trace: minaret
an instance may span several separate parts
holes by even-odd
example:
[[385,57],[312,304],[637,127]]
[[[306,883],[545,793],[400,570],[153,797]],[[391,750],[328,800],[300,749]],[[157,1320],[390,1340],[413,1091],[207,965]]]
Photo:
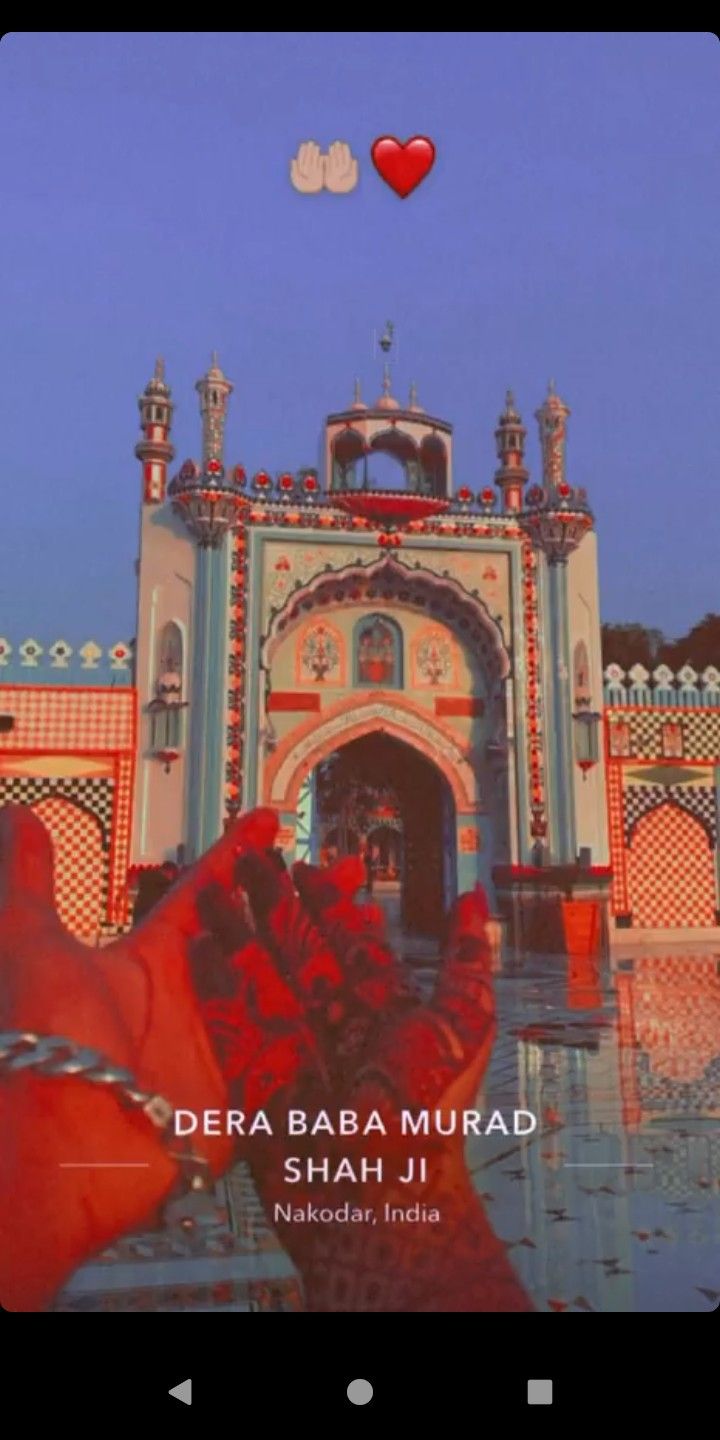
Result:
[[543,464],[543,484],[547,487],[555,489],[565,481],[565,451],[567,420],[571,413],[569,408],[556,393],[554,381],[550,380],[548,388],[548,394],[543,404],[535,413],[539,425]]
[[154,373],[138,401],[144,438],[135,446],[135,454],[143,466],[143,499],[145,504],[161,504],[165,498],[168,465],[174,457],[175,451],[169,439],[174,406],[171,402],[171,391],[165,380],[163,358],[157,358]]
[[500,464],[495,473],[495,482],[501,491],[503,511],[520,511],[523,503],[523,488],[529,476],[524,463],[524,448],[526,431],[516,407],[512,391],[507,390],[505,408],[500,416],[495,434],[497,453]]
[[224,449],[224,436],[228,399],[233,390],[233,385],[224,375],[218,363],[217,351],[212,353],[210,370],[197,382],[195,387],[200,397],[200,408],[202,420],[202,452],[204,464],[211,460],[219,460],[222,464]]
[[548,733],[554,807],[555,859],[562,864],[574,864],[576,860],[576,836],[573,779],[572,709],[567,561],[594,523],[584,492],[572,488],[565,477],[566,422],[571,410],[555,392],[551,381],[547,398],[537,411],[543,462],[543,486],[530,488],[521,524],[537,549],[544,553],[547,560],[550,664],[548,678]]
[[188,770],[188,849],[191,860],[205,851],[222,832],[223,816],[224,755],[229,626],[228,617],[230,598],[230,551],[228,535],[237,523],[246,499],[235,474],[226,475],[224,461],[224,434],[228,399],[233,389],[213,354],[211,368],[195,385],[200,398],[203,455],[201,467],[189,461],[169,486],[175,510],[182,516],[197,544],[193,612],[193,653]]

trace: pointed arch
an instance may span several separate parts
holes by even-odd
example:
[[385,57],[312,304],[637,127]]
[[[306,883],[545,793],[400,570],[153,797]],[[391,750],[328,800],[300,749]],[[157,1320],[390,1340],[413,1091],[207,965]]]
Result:
[[358,695],[351,696],[324,712],[319,725],[315,717],[295,729],[278,747],[265,766],[263,786],[263,803],[291,811],[297,808],[301,786],[307,775],[340,745],[375,731],[386,733],[418,750],[441,771],[448,783],[459,812],[478,813],[483,807],[478,778],[472,763],[469,748],[462,745],[458,738],[435,719],[398,693],[389,696],[382,692],[371,692],[358,703]]
[[634,828],[632,843],[627,850],[627,869],[629,901],[636,928],[713,927],[716,923],[716,896],[715,857],[705,828],[700,819],[673,801],[667,801],[641,816]]
[[55,901],[60,918],[68,929],[79,938],[90,939],[97,935],[101,921],[107,881],[107,854],[104,843],[103,828],[99,817],[70,795],[55,791],[44,796],[32,804],[32,809],[45,826],[52,840],[55,864]]

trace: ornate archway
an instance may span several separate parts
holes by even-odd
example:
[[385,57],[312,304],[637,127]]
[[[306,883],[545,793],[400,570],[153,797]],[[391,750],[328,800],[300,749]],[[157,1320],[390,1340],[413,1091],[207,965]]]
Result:
[[266,762],[263,780],[263,803],[287,811],[295,811],[303,781],[309,773],[340,745],[376,731],[385,733],[410,745],[438,767],[450,787],[458,813],[477,813],[484,808],[478,777],[468,752],[454,735],[429,714],[401,695],[372,692],[358,701],[358,695],[353,695],[325,712],[319,723],[316,717],[296,728]]
[[344,606],[397,604],[445,623],[454,631],[460,641],[468,646],[486,671],[491,690],[497,691],[510,672],[510,661],[501,629],[478,595],[470,593],[453,577],[434,573],[419,566],[409,568],[395,557],[382,556],[367,566],[357,562],[337,571],[322,571],[288,597],[282,606],[272,614],[261,648],[261,665],[269,672],[275,649],[288,632],[309,615]]

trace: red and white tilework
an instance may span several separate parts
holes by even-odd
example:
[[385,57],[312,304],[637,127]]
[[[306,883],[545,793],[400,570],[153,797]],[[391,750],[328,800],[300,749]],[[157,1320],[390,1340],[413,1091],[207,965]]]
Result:
[[61,920],[77,937],[91,939],[97,935],[102,917],[103,898],[106,887],[106,853],[103,847],[101,826],[98,818],[70,799],[57,795],[40,800],[32,807],[51,835],[56,858],[55,871],[55,900]]
[[[0,686],[0,712],[12,715],[15,727],[0,736],[0,804],[29,804],[48,827],[54,843],[56,862],[56,896],[63,921],[72,933],[90,941],[126,928],[128,920],[127,870],[129,859],[135,743],[136,691],[125,687],[90,688]],[[67,773],[66,759],[78,761],[79,774]],[[106,773],[81,773],[94,767]],[[42,773],[38,773],[38,757],[42,757]],[[8,756],[4,774],[1,757]]]
[[720,754],[720,707],[704,707],[690,708],[618,707],[612,706],[606,713],[610,722],[628,723],[630,731],[630,750],[632,759],[659,759],[664,757],[663,742],[663,728],[666,724],[682,722],[684,760],[709,761]]
[[627,852],[627,870],[629,902],[634,928],[711,927],[716,924],[716,888],[714,854],[709,843],[707,832],[700,821],[671,803],[665,803],[642,817],[635,826],[632,843]]
[[44,749],[79,753],[133,749],[134,741],[136,694],[131,688],[109,687],[105,689],[29,686],[0,686],[0,713],[10,713],[14,718],[14,729],[3,736],[2,750],[40,752]]

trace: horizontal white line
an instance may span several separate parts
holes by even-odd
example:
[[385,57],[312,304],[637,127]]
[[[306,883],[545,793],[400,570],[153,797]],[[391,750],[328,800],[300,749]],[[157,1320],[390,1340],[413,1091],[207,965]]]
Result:
[[620,1168],[625,1169],[654,1168],[654,1162],[565,1162],[564,1168]]

